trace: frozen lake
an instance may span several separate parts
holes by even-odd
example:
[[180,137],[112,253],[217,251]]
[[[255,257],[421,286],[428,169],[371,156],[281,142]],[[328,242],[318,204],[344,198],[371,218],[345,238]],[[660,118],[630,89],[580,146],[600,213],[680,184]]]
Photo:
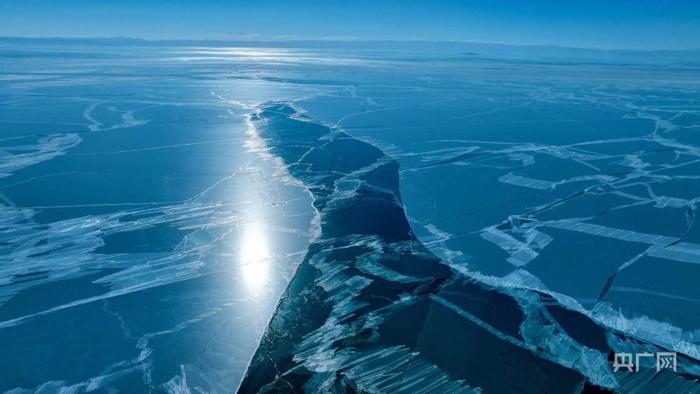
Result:
[[[4,43],[0,47],[0,380],[0,391],[31,391],[208,392],[304,390],[390,392],[576,392],[599,389],[642,392],[700,392],[700,118],[700,63],[694,60],[598,52],[551,54],[462,52],[441,48],[420,51],[363,49],[79,46]],[[678,369],[657,371],[652,358],[644,359],[639,372],[613,371],[614,353],[650,354],[676,352]]]

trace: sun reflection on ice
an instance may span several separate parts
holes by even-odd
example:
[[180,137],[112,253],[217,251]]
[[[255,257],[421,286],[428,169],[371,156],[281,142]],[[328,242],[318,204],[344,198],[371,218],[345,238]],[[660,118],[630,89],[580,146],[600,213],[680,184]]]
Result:
[[266,282],[268,277],[270,254],[267,241],[265,234],[257,223],[253,223],[245,227],[241,238],[240,251],[240,263],[242,277],[246,285],[252,290],[259,291]]

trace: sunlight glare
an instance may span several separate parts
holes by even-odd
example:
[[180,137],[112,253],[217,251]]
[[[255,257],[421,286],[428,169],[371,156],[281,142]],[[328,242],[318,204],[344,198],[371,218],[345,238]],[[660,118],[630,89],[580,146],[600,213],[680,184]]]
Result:
[[247,286],[253,290],[258,290],[265,284],[268,274],[270,254],[268,247],[266,238],[264,233],[257,224],[253,224],[246,227],[241,240],[240,251],[240,265],[243,278]]

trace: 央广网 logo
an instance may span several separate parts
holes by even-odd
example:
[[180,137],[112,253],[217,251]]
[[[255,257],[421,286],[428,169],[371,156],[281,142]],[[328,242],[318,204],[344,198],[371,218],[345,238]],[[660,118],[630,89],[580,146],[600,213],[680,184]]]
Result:
[[630,372],[635,372],[639,371],[643,359],[651,358],[655,358],[655,364],[657,372],[663,369],[672,369],[675,373],[677,369],[677,356],[676,352],[662,352],[650,353],[644,352],[642,353],[615,353],[613,363],[613,371],[617,373],[620,369],[624,369]]

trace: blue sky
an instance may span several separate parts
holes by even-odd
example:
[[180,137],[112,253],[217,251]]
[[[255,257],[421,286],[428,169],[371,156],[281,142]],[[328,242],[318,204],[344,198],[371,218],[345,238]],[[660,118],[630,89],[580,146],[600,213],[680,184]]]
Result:
[[700,1],[602,0],[480,0],[476,1],[348,0],[247,1],[227,0],[156,0],[152,1],[120,0],[0,0],[0,36],[83,37],[103,37],[122,36],[151,39],[330,39],[450,40],[527,44],[548,44],[600,48],[670,49],[700,48]]

